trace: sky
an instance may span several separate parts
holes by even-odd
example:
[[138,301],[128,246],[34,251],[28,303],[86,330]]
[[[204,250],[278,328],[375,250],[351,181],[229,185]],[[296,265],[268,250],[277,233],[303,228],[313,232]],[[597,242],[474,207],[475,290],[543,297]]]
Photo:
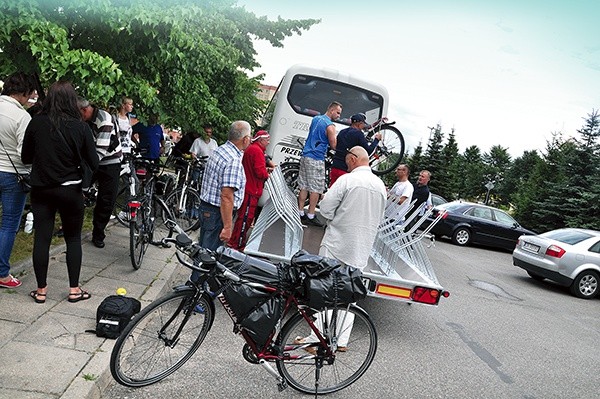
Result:
[[475,144],[485,153],[494,145],[503,146],[514,159],[527,150],[543,151],[553,133],[562,132],[566,137],[575,136],[589,114],[600,107],[600,25],[597,21],[600,2],[591,0],[477,0],[401,0],[339,1],[239,0],[237,4],[258,15],[274,21],[279,16],[285,19],[321,19],[320,23],[299,35],[284,39],[282,48],[275,48],[265,41],[256,41],[257,61],[262,65],[250,74],[265,73],[264,84],[277,86],[289,66],[300,63],[339,70],[385,85],[390,95],[388,116],[403,133],[410,154],[419,143],[426,147],[431,127],[440,124],[446,137],[453,128],[461,152]]

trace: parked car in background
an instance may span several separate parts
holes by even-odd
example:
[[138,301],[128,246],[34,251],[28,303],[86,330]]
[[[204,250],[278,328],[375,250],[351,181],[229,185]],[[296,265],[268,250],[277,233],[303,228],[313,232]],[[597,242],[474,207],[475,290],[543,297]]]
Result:
[[431,196],[431,198],[432,206],[435,207],[448,202],[447,200],[440,196],[432,193]]
[[520,226],[518,222],[504,211],[485,205],[461,201],[454,201],[436,206],[426,222],[425,227],[436,218],[440,212],[445,212],[441,220],[432,228],[431,233],[437,236],[448,236],[454,244],[459,245],[477,244],[510,250],[514,249],[518,239],[522,234],[537,234]]
[[513,264],[527,271],[531,278],[540,281],[546,278],[569,287],[572,294],[580,298],[588,299],[596,297],[600,292],[600,232],[592,230],[569,228],[565,228],[547,232],[539,235],[533,236],[526,235],[519,238],[518,244],[513,252]]

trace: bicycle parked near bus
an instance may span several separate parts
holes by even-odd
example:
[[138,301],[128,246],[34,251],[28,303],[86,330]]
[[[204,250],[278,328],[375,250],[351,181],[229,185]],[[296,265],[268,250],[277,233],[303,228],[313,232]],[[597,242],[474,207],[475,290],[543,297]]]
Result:
[[[379,176],[392,172],[399,165],[403,158],[405,149],[405,142],[402,134],[398,129],[393,126],[396,122],[390,122],[384,117],[366,128],[365,135],[367,141],[372,142],[374,137],[377,133],[381,134],[381,138],[376,148],[370,155],[370,159],[369,163],[373,173]],[[281,164],[281,170],[288,185],[297,195],[298,192],[297,181],[299,170],[299,159],[295,158],[290,158]],[[335,151],[329,150],[325,159],[326,179],[326,187],[329,187],[331,167]],[[301,140],[297,140],[300,151],[305,144]]]
[[[174,288],[172,292],[150,304],[134,317],[117,340],[111,354],[110,367],[112,375],[119,384],[131,387],[147,386],[166,378],[182,366],[199,348],[212,326],[215,315],[215,298],[222,305],[234,323],[234,333],[241,335],[245,342],[242,352],[244,359],[250,363],[262,365],[276,380],[280,392],[289,385],[299,391],[309,394],[320,395],[339,391],[357,381],[369,368],[377,350],[377,335],[373,322],[364,310],[352,303],[366,295],[358,269],[347,268],[347,272],[359,292],[338,288],[337,280],[324,292],[320,292],[310,283],[317,281],[322,286],[325,276],[342,275],[340,264],[330,267],[329,274],[319,274],[324,265],[330,265],[325,258],[301,254],[288,265],[277,265],[222,247],[216,252],[207,251],[192,241],[175,223],[167,221],[179,234],[163,241],[175,243],[177,257],[181,264],[200,273],[199,279]],[[341,345],[342,339],[349,341]]]

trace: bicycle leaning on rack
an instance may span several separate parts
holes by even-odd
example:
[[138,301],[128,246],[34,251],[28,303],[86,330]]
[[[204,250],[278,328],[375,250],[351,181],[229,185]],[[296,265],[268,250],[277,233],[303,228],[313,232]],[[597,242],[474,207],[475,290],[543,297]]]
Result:
[[[365,132],[365,136],[370,143],[376,133],[381,133],[381,139],[376,147],[369,157],[369,164],[374,174],[381,176],[393,171],[400,163],[403,158],[405,149],[405,143],[402,133],[394,126],[395,122],[387,122],[387,118],[384,117],[368,127]],[[299,159],[291,158],[281,163],[281,171],[289,187],[297,194],[298,190],[297,183],[297,179],[299,171]],[[330,149],[325,160],[326,174],[326,187],[329,187],[329,179],[333,158],[334,151]],[[298,140],[299,149],[302,149],[304,143]]]
[[[322,284],[316,271],[334,261],[304,253],[295,255],[290,265],[278,265],[226,248],[211,252],[194,243],[182,229],[170,220],[166,223],[180,233],[174,238],[164,238],[165,242],[175,243],[178,261],[199,274],[199,278],[177,287],[170,293],[150,304],[134,317],[117,340],[111,354],[110,367],[112,375],[117,382],[128,387],[140,387],[155,383],[170,375],[183,365],[200,347],[214,322],[216,298],[234,322],[234,331],[246,341],[241,354],[250,363],[262,365],[276,380],[280,392],[289,385],[303,393],[321,395],[338,391],[352,384],[366,372],[375,356],[377,345],[377,334],[373,323],[365,311],[351,302],[366,295],[359,270],[337,264],[327,276],[334,276],[333,271],[348,269],[357,288],[351,295],[345,290],[332,288],[327,291],[328,295],[316,295],[311,283]],[[339,287],[339,280],[334,280],[333,287]]]

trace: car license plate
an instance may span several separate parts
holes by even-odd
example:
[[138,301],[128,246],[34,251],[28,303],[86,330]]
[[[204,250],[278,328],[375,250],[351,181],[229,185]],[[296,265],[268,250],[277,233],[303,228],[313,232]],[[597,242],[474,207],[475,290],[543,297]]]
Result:
[[535,253],[539,253],[538,252],[540,248],[538,245],[536,245],[526,242],[524,242],[522,248],[527,251]]

